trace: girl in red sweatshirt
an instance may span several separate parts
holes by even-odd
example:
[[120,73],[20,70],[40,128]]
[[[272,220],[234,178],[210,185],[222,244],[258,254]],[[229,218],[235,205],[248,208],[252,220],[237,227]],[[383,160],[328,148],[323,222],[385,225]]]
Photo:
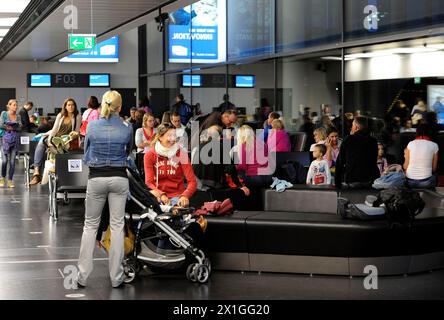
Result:
[[[189,204],[189,200],[196,190],[197,185],[196,180],[187,152],[178,145],[174,126],[170,124],[162,124],[157,129],[157,134],[153,142],[154,146],[144,157],[144,165],[146,178],[145,181],[148,187],[161,203],[169,205],[173,205],[177,204],[181,207],[187,207]],[[187,186],[185,188],[184,176],[187,182]]]

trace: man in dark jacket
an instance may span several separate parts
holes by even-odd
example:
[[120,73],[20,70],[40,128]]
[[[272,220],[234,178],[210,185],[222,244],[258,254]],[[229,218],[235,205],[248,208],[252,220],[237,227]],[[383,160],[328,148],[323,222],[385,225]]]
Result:
[[176,102],[177,103],[172,106],[170,111],[173,113],[176,112],[180,115],[181,119],[181,123],[185,126],[186,126],[193,115],[191,106],[187,103],[186,103],[183,95],[179,94],[176,98]]
[[[338,190],[343,186],[343,181],[348,188],[361,188],[370,187],[375,179],[377,179],[380,175],[377,165],[378,147],[376,139],[368,135],[366,118],[358,117],[354,119],[351,131],[351,135],[345,138],[340,148],[340,152],[336,164],[335,183]],[[343,173],[345,176],[343,180]]]
[[24,106],[20,109],[19,113],[21,120],[22,127],[22,131],[27,132],[33,132],[32,129],[33,127],[29,119],[29,115],[28,113],[33,107],[33,102],[29,101],[27,102],[26,102]]

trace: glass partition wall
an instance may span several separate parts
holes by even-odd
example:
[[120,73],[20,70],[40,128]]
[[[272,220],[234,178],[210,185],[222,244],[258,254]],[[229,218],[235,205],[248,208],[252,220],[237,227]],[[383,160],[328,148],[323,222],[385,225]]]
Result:
[[[161,33],[155,20],[157,13],[150,15],[147,27],[148,92],[158,114],[170,109],[176,96],[181,93],[190,105],[198,105],[204,114],[217,110],[226,99],[237,107],[240,121],[260,127],[268,110],[281,112],[287,132],[299,132],[307,118],[316,125],[321,125],[322,116],[328,115],[344,137],[350,133],[350,120],[359,115],[367,117],[373,134],[390,148],[390,140],[406,119],[392,116],[403,102],[411,113],[419,99],[425,100],[427,111],[441,111],[433,108],[442,89],[444,73],[441,61],[444,56],[444,39],[439,34],[444,20],[440,19],[444,10],[442,1],[428,0],[419,2],[406,0],[363,1],[339,0],[244,0],[200,0],[187,7],[171,10],[167,7],[161,12],[168,12],[169,19]],[[442,117],[438,115],[438,121],[444,122],[444,111]],[[401,157],[395,155],[399,163]]]

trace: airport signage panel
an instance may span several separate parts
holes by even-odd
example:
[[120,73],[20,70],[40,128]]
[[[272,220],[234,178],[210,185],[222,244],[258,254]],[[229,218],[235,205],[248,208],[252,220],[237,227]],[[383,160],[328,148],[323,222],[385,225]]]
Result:
[[43,87],[62,88],[69,87],[76,88],[99,87],[106,87],[110,86],[110,74],[92,74],[64,73],[59,74],[47,74],[43,75],[37,74],[28,74],[28,87]]
[[80,50],[93,49],[95,45],[96,35],[94,34],[70,34],[68,35],[69,43],[69,50]]

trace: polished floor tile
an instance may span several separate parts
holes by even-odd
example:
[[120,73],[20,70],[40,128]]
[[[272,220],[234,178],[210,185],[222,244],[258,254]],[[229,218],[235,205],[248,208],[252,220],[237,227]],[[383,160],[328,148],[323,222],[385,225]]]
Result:
[[238,300],[350,299],[444,299],[444,270],[405,277],[380,277],[377,290],[365,290],[363,278],[333,277],[262,273],[214,272],[208,284],[204,285],[190,283],[183,272],[159,274],[143,271],[134,283],[121,289],[112,289],[109,281],[107,255],[103,250],[95,250],[95,268],[86,288],[79,290],[70,289],[70,270],[76,266],[82,232],[84,209],[82,200],[73,200],[67,205],[60,205],[60,219],[56,222],[50,219],[48,209],[48,186],[39,186],[28,189],[23,186],[23,169],[18,165],[16,179],[16,188],[10,189],[0,188],[0,299],[27,300],[71,300],[76,299],[99,300]]

